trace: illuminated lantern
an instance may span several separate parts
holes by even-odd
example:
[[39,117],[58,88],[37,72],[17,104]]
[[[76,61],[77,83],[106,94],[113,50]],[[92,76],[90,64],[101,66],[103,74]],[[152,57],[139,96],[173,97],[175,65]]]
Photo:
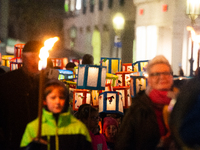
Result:
[[128,86],[117,86],[112,88],[114,89],[113,90],[121,93],[122,95],[123,104],[123,108],[127,108],[131,106],[131,100],[130,87]]
[[130,91],[131,89],[131,96],[134,97],[135,97],[138,92],[146,89],[147,85],[147,78],[144,76],[130,76],[131,80]]
[[101,63],[100,61],[101,66],[107,66],[107,73],[110,73],[115,74],[117,72],[121,71],[121,58],[109,58],[101,57]]
[[60,80],[65,83],[67,88],[69,89],[69,101],[71,105],[73,102],[73,93],[76,88],[76,82],[70,81],[68,79],[68,81],[64,79],[65,80]]
[[73,78],[73,71],[69,70],[66,70],[58,69],[59,73],[59,75],[58,79],[61,80],[65,79],[66,80],[71,80],[72,82]]
[[21,67],[22,65],[22,58],[21,57],[18,57],[10,59],[10,68],[11,72],[13,70],[15,70]]
[[106,74],[106,84],[111,84],[111,86],[116,86],[116,82],[118,78],[118,76],[113,74],[107,73]]
[[78,89],[82,89],[99,90],[105,90],[106,73],[106,68],[105,66],[89,65],[79,65],[78,71],[77,88]]
[[65,69],[64,60],[64,58],[51,58],[51,59],[53,63],[54,68],[55,67],[59,67],[61,69]]
[[137,62],[133,63],[133,66],[134,72],[141,72],[146,71],[146,68],[148,64],[148,60],[144,60],[142,61],[135,61]]
[[72,61],[77,67],[80,63],[80,60],[78,59],[72,59]]
[[122,71],[133,71],[133,63],[123,63],[122,66]]
[[77,82],[78,74],[78,66],[75,66],[74,69],[74,82]]
[[111,85],[111,83],[107,84],[105,86],[105,91],[113,91],[113,89]]
[[99,104],[99,100],[98,99],[99,95],[99,91],[97,90],[92,90],[92,106],[97,107]]
[[14,47],[14,57],[21,57],[23,49],[25,44],[15,44]]
[[100,115],[102,113],[115,113],[123,115],[123,107],[122,94],[118,92],[114,91],[110,91],[108,92],[104,92],[99,94],[99,111]]
[[89,90],[81,89],[74,89],[73,98],[73,109],[74,111],[78,111],[79,107],[83,104],[90,104],[91,98],[90,92]]
[[125,72],[117,72],[116,74],[118,77],[117,86],[130,86],[130,77],[131,73],[134,73],[132,72],[127,71]]

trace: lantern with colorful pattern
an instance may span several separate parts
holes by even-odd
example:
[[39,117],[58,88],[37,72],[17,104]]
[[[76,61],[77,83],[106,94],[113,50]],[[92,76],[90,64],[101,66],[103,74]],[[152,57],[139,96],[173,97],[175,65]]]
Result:
[[110,73],[115,74],[117,72],[121,71],[121,58],[109,58],[101,57],[101,63],[100,61],[101,66],[106,66],[107,68],[107,73]]
[[113,90],[121,93],[122,95],[123,104],[123,108],[127,108],[131,106],[131,100],[130,87],[128,86],[117,86],[112,88],[114,89]]
[[104,92],[99,94],[99,111],[100,115],[102,113],[116,113],[122,115],[123,115],[123,105],[122,94],[118,92],[114,91],[110,91],[108,92]]
[[141,72],[146,71],[146,68],[148,64],[148,60],[143,60],[141,61],[137,61],[134,63],[133,64],[133,68],[134,72]]
[[73,109],[74,111],[78,111],[78,108],[83,104],[87,104],[85,103],[90,104],[91,104],[91,97],[90,92],[89,90],[81,89],[74,89],[73,98]]

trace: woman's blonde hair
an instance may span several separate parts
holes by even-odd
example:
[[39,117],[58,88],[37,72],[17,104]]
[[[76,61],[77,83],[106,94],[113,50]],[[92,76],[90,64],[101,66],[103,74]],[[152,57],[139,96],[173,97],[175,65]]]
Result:
[[156,56],[151,60],[149,62],[147,66],[147,72],[149,75],[150,70],[152,67],[153,66],[157,64],[167,64],[165,65],[169,66],[171,73],[172,71],[171,65],[170,65],[168,60],[162,55],[158,55]]

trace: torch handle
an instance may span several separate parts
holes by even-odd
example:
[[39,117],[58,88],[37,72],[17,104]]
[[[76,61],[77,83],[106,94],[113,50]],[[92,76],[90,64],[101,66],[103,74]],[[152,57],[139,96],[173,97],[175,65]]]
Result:
[[37,136],[38,142],[41,138],[42,123],[42,115],[43,101],[43,90],[44,86],[43,88],[44,82],[44,69],[42,69],[40,73],[39,88],[39,94],[38,109],[38,131]]

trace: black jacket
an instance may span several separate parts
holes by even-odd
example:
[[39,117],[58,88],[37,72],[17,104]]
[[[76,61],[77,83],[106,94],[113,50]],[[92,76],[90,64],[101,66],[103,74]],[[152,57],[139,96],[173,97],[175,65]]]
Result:
[[124,117],[122,123],[122,127],[121,125],[119,133],[117,136],[117,140],[115,146],[115,150],[154,150],[160,139],[159,127],[158,126],[155,113],[153,108],[152,103],[148,96],[146,95],[144,91],[140,92],[142,93],[138,93],[138,95],[132,99],[132,104],[131,106],[126,113]]
[[37,77],[33,78],[29,76],[20,68],[20,69],[9,72],[0,76],[0,145],[1,149],[15,149],[15,150],[19,149],[21,139],[27,123],[33,120],[37,117],[38,111],[38,104],[39,82],[39,78]]

